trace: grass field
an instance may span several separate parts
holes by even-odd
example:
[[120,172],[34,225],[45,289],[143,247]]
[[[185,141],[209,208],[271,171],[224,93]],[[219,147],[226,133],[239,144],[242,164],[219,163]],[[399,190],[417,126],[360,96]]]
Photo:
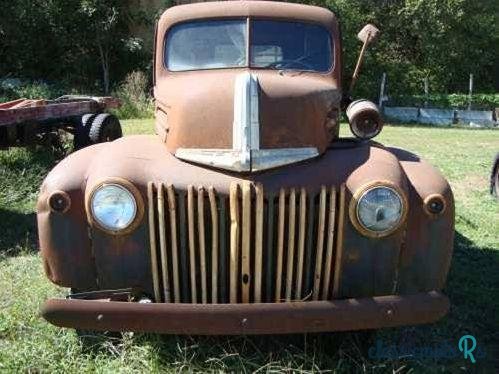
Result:
[[[456,201],[456,231],[455,250],[446,290],[452,304],[449,315],[434,325],[388,329],[376,332],[370,341],[365,341],[365,334],[320,334],[256,337],[183,337],[148,334],[125,335],[123,339],[105,339],[92,349],[80,342],[73,331],[56,328],[43,321],[38,314],[40,305],[46,298],[66,292],[49,283],[44,276],[37,248],[34,207],[40,182],[57,160],[57,155],[44,151],[13,150],[0,152],[0,372],[154,372],[166,370],[206,371],[211,370],[234,371],[290,371],[311,372],[328,371],[351,372],[432,372],[474,370],[485,372],[499,367],[499,205],[488,193],[488,175],[495,152],[499,151],[499,130],[444,129],[398,126],[387,126],[379,138],[381,142],[409,149],[421,155],[440,168],[452,184]],[[421,349],[435,349],[447,345],[456,348],[460,336],[473,334],[486,357],[479,356],[475,365],[462,358],[428,358],[399,354],[395,357],[374,359],[369,356],[369,344],[395,345],[409,342]],[[131,120],[124,123],[126,134],[152,132],[152,120]]]

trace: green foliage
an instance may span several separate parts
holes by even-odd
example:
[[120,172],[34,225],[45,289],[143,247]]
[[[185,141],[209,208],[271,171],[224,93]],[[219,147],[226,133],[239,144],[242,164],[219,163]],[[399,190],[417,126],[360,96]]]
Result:
[[121,119],[140,118],[151,118],[154,114],[154,108],[151,98],[148,96],[147,89],[149,85],[147,77],[143,71],[134,71],[127,75],[124,81],[123,81],[114,95],[123,101],[119,109],[115,110],[115,114]]
[[111,85],[122,80],[129,71],[146,68],[150,63],[151,57],[150,51],[143,49],[141,40],[132,36],[129,28],[130,24],[144,21],[140,19],[135,20],[135,16],[128,6],[128,2],[117,0],[77,0],[73,1],[59,0],[46,1],[42,0],[12,0],[2,5],[0,18],[0,77],[25,78],[31,80],[57,81],[61,85],[74,88],[81,92],[96,93],[109,91]]
[[56,84],[50,84],[43,82],[31,82],[27,81],[14,84],[4,83],[0,84],[0,102],[18,99],[18,98],[37,99],[53,99],[63,95],[69,93],[64,87]]
[[[428,79],[431,93],[467,93],[469,73],[473,73],[475,78],[475,92],[491,93],[499,91],[499,33],[497,29],[499,22],[499,1],[492,0],[291,0],[327,7],[337,14],[342,30],[344,88],[348,85],[361,45],[355,36],[365,23],[371,22],[378,26],[382,32],[378,42],[369,49],[355,90],[354,97],[377,98],[382,73],[387,72],[387,91],[389,95],[399,97],[423,94],[423,79]],[[128,73],[138,70],[151,74],[151,47],[138,37],[130,25],[144,29],[152,35],[154,22],[161,12],[156,8],[138,7],[136,2],[116,0],[29,0],[11,0],[2,5],[0,16],[0,78],[8,77],[25,78],[31,81],[44,80],[80,92],[97,94],[115,89]],[[164,0],[161,7],[171,6],[174,1]]]
[[[438,94],[432,94],[427,97],[424,95],[415,95],[411,96],[409,95],[391,96],[389,102],[390,106],[416,106],[421,107],[427,102],[429,107],[442,107],[463,108],[467,108],[469,103],[469,96],[465,94],[452,94],[448,95]],[[499,108],[499,94],[474,94],[472,97],[472,109],[478,109],[491,110],[495,108]]]
[[377,97],[382,73],[387,72],[387,87],[389,95],[415,95],[423,93],[423,79],[429,78],[430,92],[451,93],[467,91],[469,74],[473,73],[475,77],[475,92],[493,92],[499,90],[499,58],[498,54],[499,34],[496,27],[499,22],[499,3],[495,0],[410,0],[406,1],[394,0],[328,0],[311,2],[327,6],[336,13],[342,26],[345,80],[349,80],[361,46],[355,36],[365,23],[374,23],[382,32],[378,41],[368,51],[355,94],[357,96]]

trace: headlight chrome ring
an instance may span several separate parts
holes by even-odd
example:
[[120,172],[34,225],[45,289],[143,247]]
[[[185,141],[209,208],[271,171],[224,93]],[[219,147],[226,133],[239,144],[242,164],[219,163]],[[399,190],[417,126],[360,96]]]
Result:
[[[358,189],[354,194],[350,202],[349,211],[350,220],[355,228],[364,236],[372,238],[380,238],[385,237],[397,231],[403,224],[406,220],[408,211],[408,202],[405,193],[400,187],[389,181],[377,181],[365,185]],[[366,226],[365,222],[362,222],[362,218],[359,211],[361,203],[365,203],[364,210],[364,214],[374,216],[378,219],[378,214],[380,220],[384,219],[386,214],[390,213],[390,209],[398,211],[396,220],[387,227],[379,229],[373,229]],[[378,193],[383,192],[385,198],[396,198],[389,202],[392,206],[379,206],[376,210],[372,209],[372,204],[364,200],[373,197],[368,195]]]
[[[87,195],[86,202],[87,217],[90,224],[95,227],[109,234],[116,235],[121,235],[129,233],[135,230],[142,221],[144,214],[144,203],[141,195],[138,189],[133,184],[126,180],[121,178],[109,178],[95,185]],[[95,199],[101,199],[100,203],[95,201]]]

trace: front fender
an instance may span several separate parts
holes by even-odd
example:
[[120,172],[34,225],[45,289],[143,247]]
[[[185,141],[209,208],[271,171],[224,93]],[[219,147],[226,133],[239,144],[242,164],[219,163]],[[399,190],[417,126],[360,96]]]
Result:
[[[417,156],[407,151],[396,148],[389,148],[392,153],[397,156],[409,182],[409,204],[411,208],[405,239],[402,245],[400,261],[400,273],[398,283],[398,289],[400,293],[406,293],[421,292],[429,290],[440,290],[444,287],[450,265],[454,242],[454,201],[452,191],[447,181],[437,169]],[[446,203],[445,210],[438,216],[429,215],[424,209],[425,199],[432,195],[439,195],[443,197]]]
[[[96,287],[96,277],[91,244],[85,212],[83,198],[87,180],[89,163],[100,151],[103,145],[96,145],[81,150],[72,154],[58,164],[46,177],[41,187],[37,203],[37,216],[39,243],[46,275],[53,283],[66,287],[73,287],[83,289]],[[69,210],[64,213],[52,211],[48,203],[49,196],[56,191],[64,191],[69,197],[71,202]]]

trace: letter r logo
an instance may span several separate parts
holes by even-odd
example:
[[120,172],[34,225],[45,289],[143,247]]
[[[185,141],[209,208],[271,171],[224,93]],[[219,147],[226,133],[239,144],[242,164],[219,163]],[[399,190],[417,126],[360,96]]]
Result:
[[459,350],[464,353],[463,354],[465,359],[469,358],[472,363],[476,363],[476,361],[472,353],[475,349],[477,344],[477,342],[474,336],[470,335],[465,335],[460,338],[458,345]]

